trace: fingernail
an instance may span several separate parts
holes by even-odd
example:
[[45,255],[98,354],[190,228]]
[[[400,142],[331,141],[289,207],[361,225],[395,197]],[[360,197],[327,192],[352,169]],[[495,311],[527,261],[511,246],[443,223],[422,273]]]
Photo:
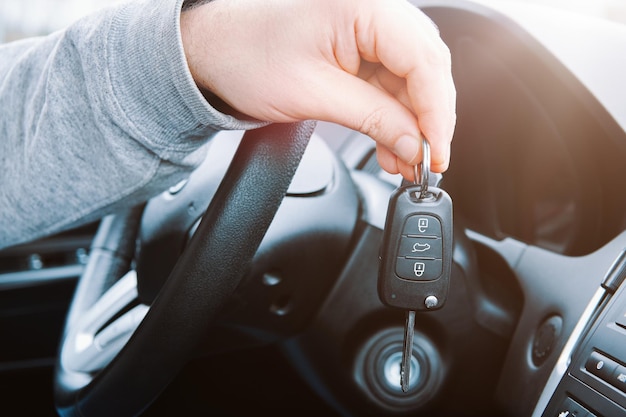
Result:
[[396,142],[394,146],[394,152],[399,158],[408,163],[414,162],[419,151],[419,141],[417,138],[410,136],[406,135],[400,137]]

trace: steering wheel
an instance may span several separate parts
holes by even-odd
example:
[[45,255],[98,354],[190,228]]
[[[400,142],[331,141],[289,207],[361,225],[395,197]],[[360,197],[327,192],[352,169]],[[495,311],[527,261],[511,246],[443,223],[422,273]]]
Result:
[[246,133],[228,169],[197,230],[152,304],[148,306],[137,300],[136,274],[131,270],[118,279],[131,261],[141,210],[133,209],[125,215],[106,219],[101,224],[88,265],[79,281],[68,314],[55,371],[55,400],[58,412],[63,416],[122,416],[139,414],[154,400],[192,356],[204,333],[243,277],[289,186],[315,126],[313,121],[291,124],[275,124]]

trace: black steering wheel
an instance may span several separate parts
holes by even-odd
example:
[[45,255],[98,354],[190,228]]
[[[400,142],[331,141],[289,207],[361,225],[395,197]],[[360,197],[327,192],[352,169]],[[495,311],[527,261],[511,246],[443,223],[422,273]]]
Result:
[[148,306],[137,300],[136,276],[132,270],[123,274],[130,261],[127,254],[134,245],[140,210],[132,210],[125,215],[103,221],[94,246],[98,246],[78,284],[68,315],[55,372],[55,400],[58,412],[63,416],[122,416],[139,414],[154,400],[192,356],[203,335],[244,275],[288,188],[315,126],[313,121],[291,124],[276,124],[246,133],[228,169],[197,230],[152,304]]

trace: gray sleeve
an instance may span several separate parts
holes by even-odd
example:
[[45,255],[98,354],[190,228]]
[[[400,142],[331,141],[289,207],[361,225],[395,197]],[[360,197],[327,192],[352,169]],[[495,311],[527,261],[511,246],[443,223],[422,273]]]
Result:
[[186,64],[180,35],[179,20],[182,0],[144,0],[120,5],[79,21],[67,29],[44,38],[26,40],[0,46],[0,248],[29,240],[97,219],[119,208],[138,204],[186,176],[202,160],[208,139],[220,129],[246,129],[258,127],[261,123],[239,120],[219,112],[210,106],[195,85]]

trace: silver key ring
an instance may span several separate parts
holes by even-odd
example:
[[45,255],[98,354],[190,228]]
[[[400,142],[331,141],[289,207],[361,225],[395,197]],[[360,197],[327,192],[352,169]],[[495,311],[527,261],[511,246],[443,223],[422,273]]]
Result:
[[431,159],[430,154],[430,146],[428,140],[422,137],[422,160],[420,164],[414,165],[414,183],[420,186],[420,198],[425,198],[428,190],[428,186],[430,170]]

